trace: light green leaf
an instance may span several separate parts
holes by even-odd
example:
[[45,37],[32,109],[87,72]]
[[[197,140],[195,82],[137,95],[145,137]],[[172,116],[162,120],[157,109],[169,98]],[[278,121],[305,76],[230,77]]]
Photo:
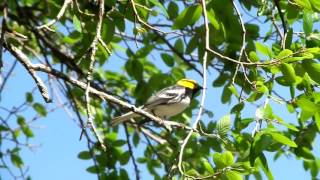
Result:
[[225,137],[230,130],[231,128],[231,124],[230,115],[227,115],[223,117],[217,122],[217,131],[218,133],[221,137]]
[[281,51],[276,57],[277,60],[285,61],[285,59],[286,59],[292,55],[294,53],[292,51],[288,49],[285,49]]
[[78,32],[82,32],[81,23],[79,19],[78,20],[77,16],[74,15],[73,18],[73,23],[74,27]]
[[312,10],[312,7],[309,1],[310,0],[294,0],[299,6],[308,10]]
[[253,62],[259,62],[260,60],[260,59],[256,52],[252,51],[250,51],[249,55],[249,59]]
[[318,0],[309,0],[313,8],[317,10],[319,13],[320,11],[320,1]]
[[256,49],[262,54],[269,57],[271,59],[272,59],[274,55],[273,54],[272,50],[266,45],[263,44],[259,42],[256,42]]
[[202,9],[200,5],[193,5],[195,6],[190,6],[185,9],[179,14],[174,23],[172,28],[175,29],[182,29],[189,25],[191,25],[195,23],[200,17],[202,12]]
[[34,103],[33,106],[34,110],[41,116],[43,117],[47,115],[47,112],[45,108],[42,104],[38,103]]
[[208,160],[204,158],[202,158],[202,162],[206,170],[211,174],[215,173],[214,172],[214,170],[212,166]]
[[228,180],[243,180],[243,178],[241,174],[235,171],[227,171],[226,174],[225,174]]
[[221,29],[220,28],[220,25],[213,10],[214,9],[209,9],[211,10],[207,11],[208,18],[213,27],[217,30]]
[[238,93],[236,88],[234,87],[236,86],[231,85],[227,87],[229,88],[228,89],[238,98],[239,97],[239,93]]
[[[303,14],[303,29],[306,35],[308,36],[312,31],[313,27],[313,23],[312,14],[308,12],[305,11]],[[307,1],[309,0],[305,0]]]
[[265,133],[271,135],[274,140],[280,143],[287,145],[291,147],[297,147],[297,144],[293,141],[284,135],[276,132],[269,132],[271,131]]
[[230,166],[234,163],[234,159],[233,154],[229,151],[227,151],[222,154],[220,159],[222,163],[226,166]]

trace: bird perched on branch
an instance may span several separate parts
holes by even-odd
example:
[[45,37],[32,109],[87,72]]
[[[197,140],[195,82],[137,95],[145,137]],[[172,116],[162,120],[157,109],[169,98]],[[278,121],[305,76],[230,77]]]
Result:
[[[195,80],[189,79],[181,79],[174,85],[163,89],[158,92],[149,98],[145,104],[141,107],[143,110],[153,114],[163,119],[166,119],[170,117],[178,114],[184,111],[190,104],[192,99],[197,92],[202,88]],[[141,117],[141,115],[137,113],[133,112],[130,112],[114,118],[111,122],[111,126],[115,126],[121,123],[128,121],[133,118]]]

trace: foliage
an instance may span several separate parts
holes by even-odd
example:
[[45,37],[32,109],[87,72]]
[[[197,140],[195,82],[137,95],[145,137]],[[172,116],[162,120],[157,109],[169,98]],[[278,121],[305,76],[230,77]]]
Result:
[[[93,139],[88,130],[84,135],[88,143],[88,150],[79,152],[78,159],[95,161],[86,171],[97,175],[98,179],[134,179],[128,175],[136,172],[136,179],[140,179],[139,172],[146,171],[155,179],[191,179],[196,178],[211,179],[244,179],[252,175],[257,179],[261,179],[263,174],[270,179],[274,179],[266,158],[266,152],[273,152],[275,159],[288,154],[303,161],[303,167],[315,180],[320,169],[319,160],[313,153],[314,141],[320,130],[320,94],[318,90],[320,83],[320,31],[314,26],[319,25],[320,4],[318,0],[276,0],[228,1],[208,0],[203,4],[199,1],[132,0],[125,1],[107,0],[101,6],[102,0],[88,0],[84,1],[70,0],[31,0],[17,1],[3,0],[0,4],[2,21],[0,46],[16,59],[10,63],[0,55],[1,64],[13,64],[12,72],[16,63],[22,64],[28,71],[42,95],[46,92],[46,86],[58,86],[65,96],[66,104],[72,107],[81,125],[85,125],[87,116],[92,119],[107,149],[104,151],[98,139]],[[226,104],[229,112],[219,120],[211,115],[217,114],[215,106],[206,106],[196,131],[192,135],[185,148],[181,150],[181,145],[191,129],[174,126],[171,131],[155,122],[135,123],[111,127],[110,123],[112,118],[127,110],[125,106],[93,92],[86,99],[86,86],[89,79],[91,88],[137,106],[142,105],[155,91],[173,84],[178,80],[187,76],[204,77],[202,67],[207,67],[209,72],[207,94],[216,89],[222,90],[221,103]],[[34,92],[26,92],[25,103],[12,110],[8,107],[2,108],[5,113],[0,115],[0,147],[9,142],[15,144],[0,152],[0,168],[10,169],[10,163],[23,172],[25,165],[19,153],[25,140],[37,137],[30,126],[31,121],[45,117],[53,111],[46,107],[44,102],[33,97]],[[171,119],[191,128],[194,115],[200,107],[198,100],[194,100],[190,107],[182,114]],[[26,107],[33,108],[37,115],[32,119],[18,110]],[[43,82],[36,74],[41,71],[50,75],[52,79]],[[5,66],[2,69],[5,79],[10,79],[9,67]],[[286,107],[287,112],[280,114],[275,110],[279,106]],[[206,32],[210,34],[208,48],[206,48]],[[251,109],[255,109],[255,114],[243,115]],[[292,115],[295,119],[286,119],[285,113]],[[138,151],[143,153],[143,157],[135,157]],[[209,21],[208,28],[204,24],[206,17]],[[12,118],[16,118],[16,123],[8,123]],[[127,168],[132,162],[134,169]],[[183,150],[182,159],[177,158]],[[0,90],[6,85],[3,80]],[[58,97],[52,97],[54,103]],[[207,64],[203,63],[206,56]],[[218,101],[217,95],[213,101]],[[53,85],[50,80],[57,82]]]

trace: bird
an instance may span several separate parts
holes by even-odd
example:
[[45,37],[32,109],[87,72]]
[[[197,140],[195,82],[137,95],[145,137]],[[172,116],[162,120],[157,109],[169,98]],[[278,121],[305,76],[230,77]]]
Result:
[[[177,84],[165,88],[159,91],[150,97],[143,106],[139,107],[145,111],[150,113],[163,119],[167,119],[178,114],[182,112],[190,105],[191,101],[196,93],[202,88],[195,80],[191,79],[181,79],[175,83]],[[117,126],[117,125],[125,122],[130,121],[130,119],[141,117],[141,115],[132,111],[130,111],[120,116],[113,118],[111,122],[111,126]]]

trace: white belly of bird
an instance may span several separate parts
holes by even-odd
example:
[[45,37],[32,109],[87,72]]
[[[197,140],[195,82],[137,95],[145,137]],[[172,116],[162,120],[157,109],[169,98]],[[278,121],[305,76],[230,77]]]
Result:
[[161,105],[156,107],[158,108],[153,109],[153,113],[158,116],[163,118],[167,118],[178,114],[182,112],[189,106],[190,102],[190,98],[189,97],[185,97],[181,102],[167,105]]

